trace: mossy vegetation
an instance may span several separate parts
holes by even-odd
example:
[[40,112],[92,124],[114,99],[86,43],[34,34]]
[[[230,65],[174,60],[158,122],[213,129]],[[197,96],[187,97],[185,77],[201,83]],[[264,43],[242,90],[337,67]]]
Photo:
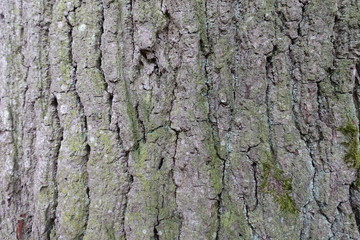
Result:
[[349,164],[353,167],[359,170],[360,168],[360,163],[359,142],[359,136],[358,138],[359,132],[358,127],[353,123],[349,120],[345,125],[339,128],[340,132],[342,132],[346,139],[346,141],[342,143],[347,149],[347,152],[345,156],[344,161]]
[[[355,189],[359,189],[360,187],[360,180],[358,177],[352,184],[352,185]],[[359,175],[359,172],[358,173]]]
[[125,82],[124,88],[125,92],[125,95],[127,100],[126,104],[127,108],[127,114],[131,123],[131,127],[133,138],[132,138],[135,144],[137,145],[137,140],[140,139],[140,132],[138,122],[138,117],[136,112],[136,108],[135,108],[132,100],[129,91],[126,81]]
[[[176,189],[176,185],[168,183],[172,182],[169,165],[168,161],[173,161],[169,158],[171,154],[169,155],[159,148],[159,144],[163,142],[175,142],[175,133],[169,128],[165,127],[161,127],[147,134],[147,142],[140,141],[137,149],[133,151],[134,163],[134,168],[136,173],[133,177],[141,182],[140,190],[136,193],[136,199],[140,199],[146,203],[141,206],[142,211],[132,212],[127,215],[128,222],[137,224],[141,222],[144,226],[133,232],[137,239],[143,238],[145,233],[143,231],[144,229],[148,230],[147,234],[152,234],[148,231],[153,228],[151,221],[144,220],[145,217],[149,219],[162,219],[155,227],[157,232],[161,232],[161,236],[165,239],[174,239],[179,235],[180,227],[180,217],[175,213],[176,205],[176,200],[168,196],[171,193],[175,193]],[[164,164],[160,169],[158,160],[163,158]],[[138,204],[135,202],[130,204]]]
[[140,16],[141,22],[149,22],[158,30],[162,30],[167,24],[167,20],[165,15],[158,6],[156,1],[139,1],[138,6],[138,15]]
[[208,51],[209,45],[209,40],[207,34],[206,12],[206,10],[205,1],[200,0],[196,0],[195,3],[195,9],[196,17],[198,25],[198,28],[200,32],[200,44],[202,49],[206,52]]
[[349,26],[355,28],[359,26],[360,24],[360,14],[359,10],[355,7],[354,8],[350,8],[350,10],[347,16],[346,17],[347,20],[349,24]]
[[292,188],[292,179],[284,177],[284,171],[276,166],[276,162],[274,156],[270,153],[266,151],[266,161],[262,163],[263,171],[261,189],[267,193],[271,194],[275,200],[279,205],[281,210],[285,212],[295,214],[299,212],[299,211],[296,207],[295,203],[291,196]]
[[[224,209],[224,213],[220,215],[221,219],[220,222],[221,226],[220,227],[221,231],[225,233],[229,237],[228,239],[252,239],[252,230],[247,221],[247,217],[245,212],[242,207],[238,204],[234,202],[229,195],[223,195],[223,202],[228,206]],[[241,236],[244,238],[237,238]]]

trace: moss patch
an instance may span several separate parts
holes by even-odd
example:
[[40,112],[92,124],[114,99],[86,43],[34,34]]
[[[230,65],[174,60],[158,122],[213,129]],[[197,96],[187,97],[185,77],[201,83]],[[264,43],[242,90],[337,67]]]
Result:
[[360,24],[360,15],[359,8],[358,10],[355,6],[351,8],[350,9],[350,10],[347,16],[346,17],[347,20],[349,24],[349,26],[355,28],[359,26]]
[[275,200],[279,205],[281,210],[285,212],[295,214],[299,212],[299,211],[296,207],[295,203],[291,196],[292,188],[292,179],[284,177],[284,171],[277,167],[275,159],[271,153],[266,152],[266,161],[262,163],[263,171],[261,187],[263,191],[272,195]]
[[348,121],[346,125],[345,125],[339,128],[340,132],[342,132],[346,139],[346,141],[342,143],[347,149],[347,152],[345,156],[344,161],[349,164],[353,167],[359,170],[360,168],[360,163],[359,142],[359,136],[358,138],[359,132],[357,126],[350,121]]

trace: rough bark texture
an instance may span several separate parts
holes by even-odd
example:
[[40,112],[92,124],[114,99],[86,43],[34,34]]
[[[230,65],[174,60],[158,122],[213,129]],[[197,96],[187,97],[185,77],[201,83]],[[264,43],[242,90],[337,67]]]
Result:
[[1,0],[0,21],[0,235],[3,240],[50,239],[195,240],[270,239],[287,240],[302,239],[359,239],[360,209],[359,172],[360,62],[360,0],[354,0],[147,0]]

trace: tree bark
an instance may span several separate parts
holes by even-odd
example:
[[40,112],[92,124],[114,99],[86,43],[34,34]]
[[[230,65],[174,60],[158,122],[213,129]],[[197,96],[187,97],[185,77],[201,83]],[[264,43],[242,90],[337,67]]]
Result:
[[360,209],[359,173],[360,165],[359,141],[360,93],[360,0],[181,0],[2,0],[0,14],[0,234],[4,240],[95,239],[149,240],[242,239],[330,239],[334,240],[359,239]]

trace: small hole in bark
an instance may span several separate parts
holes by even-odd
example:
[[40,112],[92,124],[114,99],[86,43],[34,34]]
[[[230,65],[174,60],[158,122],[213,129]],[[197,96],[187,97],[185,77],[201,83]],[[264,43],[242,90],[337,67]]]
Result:
[[88,153],[90,153],[91,149],[89,144],[88,143],[85,147],[85,151]]
[[146,49],[140,49],[140,53],[146,60],[147,58],[147,53],[151,52],[150,51]]
[[164,161],[164,158],[161,158],[158,166],[158,169],[161,169],[163,165]]
[[86,193],[88,197],[91,196],[89,195],[90,191],[89,187],[88,186],[86,189]]

